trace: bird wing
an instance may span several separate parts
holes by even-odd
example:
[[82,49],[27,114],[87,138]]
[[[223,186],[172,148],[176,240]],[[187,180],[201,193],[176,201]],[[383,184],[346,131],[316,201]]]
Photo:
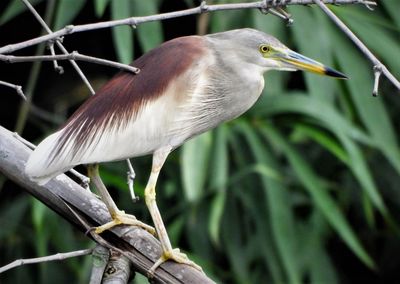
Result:
[[[81,157],[88,157],[95,151],[106,149],[108,140],[112,136],[118,135],[128,129],[131,124],[136,121],[141,112],[154,102],[160,99],[165,91],[174,80],[191,67],[194,62],[198,62],[207,49],[203,37],[192,36],[178,38],[167,42],[156,48],[134,61],[132,65],[139,68],[140,72],[136,75],[126,72],[120,72],[100,89],[97,94],[89,98],[69,119],[59,131],[51,135],[41,142],[30,157],[26,166],[27,174],[38,181],[45,182],[56,175],[69,169],[78,164],[86,163],[90,161]],[[96,163],[108,160],[104,158]]]

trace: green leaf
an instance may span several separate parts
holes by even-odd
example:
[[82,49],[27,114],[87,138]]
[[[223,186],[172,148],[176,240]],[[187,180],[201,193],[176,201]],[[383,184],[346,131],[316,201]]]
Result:
[[[119,26],[112,29],[113,40],[117,55],[118,61],[127,64],[131,63],[133,60],[133,40],[132,27],[126,26]],[[130,17],[130,0],[120,0],[118,1],[111,1],[111,15],[113,20],[119,19],[126,18]]]
[[117,188],[128,188],[126,176],[121,174],[122,173],[115,173],[106,169],[103,168],[105,167],[101,167],[100,170],[100,175],[102,179],[102,180],[106,186],[113,186]]
[[218,246],[220,245],[219,238],[222,218],[224,211],[226,199],[226,193],[227,192],[221,191],[216,194],[211,203],[211,209],[210,213],[208,230],[212,241]]
[[[322,214],[320,210],[313,210],[312,215],[302,227],[303,240],[302,244],[303,244],[301,252],[303,254],[306,272],[310,275],[311,283],[319,284],[320,283],[325,283],[334,284],[339,283],[339,276],[335,269],[335,267],[331,260],[327,250],[325,248],[326,236],[329,236],[331,230],[325,218]],[[314,228],[311,231],[310,228]]]
[[[231,269],[235,275],[236,281],[239,283],[247,283],[247,281],[250,277],[250,273],[248,265],[248,260],[245,255],[244,242],[242,236],[242,230],[238,230],[238,226],[241,226],[240,221],[241,220],[237,204],[232,196],[227,199],[226,206],[226,216],[229,216],[229,218],[224,218],[224,225],[221,229],[222,237],[224,244],[227,258],[230,264]],[[239,190],[240,192],[241,188],[233,188],[233,191]]]
[[[397,34],[394,34],[387,29],[393,26],[393,24],[389,22],[387,27],[378,24],[383,22],[381,17],[376,18],[371,15],[365,15],[364,13],[360,13],[356,10],[352,9],[335,9],[341,17],[342,19],[381,61],[382,60],[396,77],[400,76],[400,62],[397,60],[393,60],[393,57],[400,53],[400,47],[398,44],[398,39],[400,30],[396,30]],[[379,41],[376,40],[376,34],[379,34]],[[360,15],[363,17],[356,17]]]
[[58,3],[57,10],[55,15],[54,30],[57,30],[64,27],[72,22],[73,20],[82,9],[84,5],[87,2],[84,0],[59,0]]
[[185,217],[182,215],[174,219],[172,223],[168,225],[167,229],[170,239],[173,244],[175,243],[179,243],[180,238],[181,238],[184,227]]
[[219,191],[224,190],[227,184],[228,176],[228,166],[229,168],[228,161],[228,134],[229,130],[227,126],[223,124],[214,131],[215,135],[214,144],[212,148],[213,156],[212,154],[213,159],[211,161],[211,166],[210,164],[212,170],[210,176],[210,187]]
[[[0,25],[4,24],[26,10],[27,10],[27,8],[23,3],[21,0],[12,0],[6,8],[1,15],[0,20]],[[43,1],[41,0],[31,0],[29,1],[32,6],[34,6],[39,3]]]
[[211,149],[212,136],[210,132],[207,132],[185,143],[182,148],[181,157],[181,166],[183,186],[186,198],[190,202],[195,202],[199,200],[202,194],[205,183],[208,170],[210,153]]
[[239,10],[233,10],[228,13],[211,13],[210,16],[210,31],[211,33],[220,32],[232,29],[243,28],[244,25],[246,25],[246,22],[250,22],[251,18],[247,16],[245,18],[246,12],[247,11]]
[[[327,20],[322,14],[319,10],[311,9],[308,7],[291,7],[290,11],[296,22],[292,27],[292,35],[296,45],[299,49],[299,52],[316,60],[328,66],[332,66],[333,62],[332,53],[332,49],[334,45],[331,40],[328,33],[321,27],[328,25],[326,22]],[[304,74],[307,87],[307,91],[310,95],[325,101],[333,101],[334,95],[337,90],[337,81],[331,78],[321,76],[307,72],[301,72]],[[318,38],[318,45],[313,39]]]
[[42,230],[46,211],[46,206],[42,203],[36,199],[32,199],[32,219],[33,225],[34,225],[36,230],[39,232]]
[[269,139],[275,140],[275,145],[280,145],[281,149],[287,157],[295,173],[313,199],[315,204],[323,214],[329,223],[342,238],[344,241],[357,257],[366,265],[371,268],[375,267],[374,262],[365,250],[349,224],[337,205],[335,203],[328,193],[325,187],[321,183],[319,179],[310,166],[292,146],[282,137],[280,133],[270,126],[266,126],[261,129]]
[[28,207],[28,200],[25,196],[17,198],[15,201],[2,204],[7,206],[2,207],[0,213],[0,222],[1,226],[0,235],[0,240],[4,240],[7,236],[11,236],[15,232],[17,231],[17,227],[21,224]]
[[400,19],[398,15],[398,11],[400,11],[400,2],[395,0],[390,0],[386,1],[382,1],[378,3],[386,8],[386,10],[390,15],[392,20],[393,20],[392,22],[396,23],[398,29],[400,29]]
[[379,192],[377,189],[371,173],[369,170],[366,162],[364,156],[356,143],[347,137],[338,132],[338,137],[339,139],[346,149],[350,157],[349,162],[349,166],[359,182],[362,186],[362,188],[367,194],[376,207],[385,217],[389,217],[387,209]]
[[[265,221],[260,218],[256,219],[256,220],[261,232],[258,237],[259,237],[258,241],[260,253],[262,254],[262,258],[268,269],[272,279],[271,283],[285,283],[284,277],[283,268],[279,260],[278,252],[276,252],[276,248],[273,246],[273,242],[269,239],[271,238],[268,230],[266,227]],[[265,281],[265,276],[261,278]]]
[[[261,176],[263,184],[263,188],[267,197],[267,204],[270,215],[270,220],[275,243],[289,280],[288,283],[301,283],[301,276],[300,274],[296,256],[297,252],[296,232],[293,212],[291,210],[291,206],[288,206],[289,195],[286,187],[280,182],[275,179],[268,178],[267,176]],[[266,164],[279,172],[278,164],[272,155],[268,152],[266,147],[251,129],[250,127],[245,124],[238,124],[239,128],[246,138],[255,159],[260,163]]]
[[333,284],[340,283],[338,274],[335,270],[335,266],[332,262],[326,250],[324,249],[323,244],[318,243],[314,244],[313,251],[313,260],[311,261],[310,274],[310,279],[311,279],[310,283],[326,283]]
[[384,216],[388,217],[387,210],[373,180],[371,174],[368,169],[366,162],[358,146],[354,143],[352,139],[358,140],[369,145],[374,146],[374,142],[360,130],[346,120],[335,110],[333,106],[316,98],[299,94],[299,95],[282,96],[276,97],[272,95],[269,99],[269,107],[261,109],[256,112],[269,115],[274,114],[281,114],[287,112],[291,112],[300,113],[314,118],[318,121],[336,136],[343,145],[349,156],[349,165],[362,187],[367,193],[374,204]]
[[148,284],[149,282],[148,278],[145,276],[139,273],[136,273],[133,281],[134,284]]
[[[360,54],[344,36],[332,32],[331,35],[335,39],[337,46],[335,50],[337,59],[344,72],[349,75],[351,79],[346,82],[358,113],[363,123],[366,127],[374,140],[376,145],[396,169],[400,174],[400,153],[394,129],[382,100],[379,98],[375,98],[371,96],[373,85],[372,68]],[[339,52],[344,50],[347,52]]]
[[106,8],[107,7],[110,0],[95,0],[94,3],[96,16],[99,17],[99,18],[103,16]]
[[281,96],[268,96],[268,107],[264,107],[257,105],[251,111],[258,115],[267,116],[289,113],[298,113],[315,119],[323,124],[329,130],[335,132],[337,131],[342,132],[354,139],[371,146],[374,146],[374,141],[361,130],[355,126],[352,122],[346,120],[332,105],[314,97],[308,96],[300,92],[293,92],[289,95]]
[[325,148],[325,149],[329,151],[336,157],[344,163],[347,164],[349,163],[349,159],[348,155],[341,145],[331,136],[317,128],[309,125],[299,123],[295,125],[295,134],[299,134],[307,136],[315,141]]
[[[385,30],[389,30],[399,32],[400,30],[396,28],[396,27],[389,17],[382,17],[382,14],[378,12],[378,13],[367,11],[356,5],[351,5],[353,6],[349,6],[345,9],[342,7],[336,6],[332,6],[331,9],[334,13],[338,15],[341,19],[346,21],[346,18],[352,18],[359,22],[363,22],[367,24],[369,23],[373,25],[378,28],[384,28]],[[389,2],[393,0],[389,0]]]
[[[136,29],[136,30],[140,44],[144,53],[160,45],[163,41],[163,33],[161,23],[160,21],[155,21],[141,24]],[[151,0],[153,1],[140,1],[136,0],[131,2],[131,6],[132,16],[144,16],[156,14],[158,13],[157,1]]]

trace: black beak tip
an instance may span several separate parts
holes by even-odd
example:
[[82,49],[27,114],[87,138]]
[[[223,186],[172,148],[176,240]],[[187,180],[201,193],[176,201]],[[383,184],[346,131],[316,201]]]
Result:
[[325,75],[338,78],[341,79],[349,79],[346,75],[340,72],[335,70],[328,67],[326,67],[325,70]]

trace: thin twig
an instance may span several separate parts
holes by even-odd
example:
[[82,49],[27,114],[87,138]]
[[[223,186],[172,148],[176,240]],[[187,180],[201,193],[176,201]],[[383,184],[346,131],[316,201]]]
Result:
[[14,137],[25,145],[29,148],[33,150],[36,148],[36,145],[35,145],[29,141],[25,139],[16,132],[14,132],[13,135]]
[[262,8],[260,8],[260,12],[264,14],[268,14],[269,13],[282,19],[286,21],[288,26],[292,25],[294,21],[291,15],[285,11],[282,7],[278,7],[277,3],[275,1],[277,0],[273,0],[269,5],[270,0],[264,0],[264,7]]
[[2,81],[0,81],[0,85],[2,85],[15,89],[18,95],[21,96],[25,101],[26,99],[26,97],[23,92],[22,87],[22,86]]
[[26,259],[22,259],[16,260],[2,267],[0,267],[0,274],[4,272],[13,268],[27,264],[42,263],[42,262],[57,261],[63,260],[69,258],[91,254],[93,250],[93,248],[89,248],[91,249],[87,249],[70,252],[64,253],[58,253],[56,254],[43,257],[32,258]]
[[129,159],[126,160],[128,167],[127,178],[127,182],[131,197],[132,201],[135,202],[139,200],[139,197],[135,195],[134,190],[134,180],[136,175],[132,165]]
[[379,82],[380,75],[382,74],[382,71],[380,67],[378,66],[374,66],[374,85],[372,95],[374,96],[378,96]]
[[76,176],[81,182],[80,183],[80,184],[85,190],[90,191],[90,185],[89,187],[90,182],[90,178],[80,173],[74,169],[70,169],[69,172]]
[[72,53],[60,55],[53,55],[31,56],[22,56],[4,55],[0,54],[0,61],[8,63],[17,63],[26,62],[43,61],[66,60],[77,60],[89,62],[117,68],[122,70],[131,72],[137,74],[140,70],[136,68],[129,65],[116,62],[95,57],[80,54],[76,51],[73,51]]
[[[63,74],[64,72],[64,68],[58,64],[57,60],[53,60],[53,64],[55,71],[59,74]],[[54,44],[52,42],[49,46],[49,49],[52,56],[56,56],[54,48]]]
[[[48,34],[52,34],[52,30],[50,29],[46,23],[29,2],[28,0],[22,0],[23,2],[34,16],[39,22],[46,31]],[[96,94],[93,88],[88,80],[80,68],[74,60],[68,60],[81,78],[92,94]],[[64,54],[68,54],[69,53],[66,48],[62,45],[60,38],[58,38],[55,42],[58,47]]]
[[266,8],[268,9],[262,9],[262,13],[266,14],[269,13],[273,15],[278,17],[287,22],[287,25],[292,25],[294,21],[290,14],[289,14],[285,11],[282,9],[274,8],[276,9],[270,8]]
[[[355,44],[370,61],[372,62],[375,69],[379,69],[393,84],[397,88],[400,90],[400,83],[395,77],[379,59],[375,56],[357,36],[337,17],[321,0],[313,0],[315,4],[317,4],[328,16]],[[374,86],[379,86],[376,82]],[[376,89],[376,94],[378,91]],[[377,78],[379,79],[379,75]]]
[[[21,104],[18,112],[17,119],[15,127],[15,131],[19,133],[23,132],[27,122],[28,116],[33,99],[35,89],[37,85],[40,73],[42,61],[32,63],[27,81],[26,87],[24,87],[25,92],[27,100]],[[55,1],[47,1],[45,10],[44,15],[44,19],[48,22],[52,22],[55,10]],[[45,50],[45,44],[41,43],[35,49],[34,55],[43,55]],[[41,35],[46,34],[43,28],[40,32]]]
[[[81,32],[114,27],[124,25],[136,26],[143,23],[148,22],[163,20],[180,17],[208,12],[212,12],[226,10],[251,9],[266,9],[271,7],[275,8],[290,5],[309,5],[314,4],[314,0],[282,0],[277,3],[273,0],[266,1],[268,2],[261,1],[249,3],[218,4],[212,5],[200,5],[196,7],[184,10],[139,17],[132,17],[123,19],[80,25],[69,25],[64,28],[46,35],[15,44],[10,44],[0,48],[0,53],[3,54],[10,53],[15,51],[21,49],[44,42],[56,40],[66,35]],[[324,0],[323,2],[327,4],[359,4],[372,6],[377,4],[373,1],[361,0]],[[23,0],[25,4],[28,0]],[[274,7],[271,3],[274,2]]]
[[[205,35],[207,32],[210,18],[210,14],[206,13],[202,13],[197,19],[197,30],[196,34],[201,35]],[[200,7],[207,7],[207,5],[208,5],[206,1],[202,1],[200,5]],[[207,1],[210,3],[212,3],[212,0]]]

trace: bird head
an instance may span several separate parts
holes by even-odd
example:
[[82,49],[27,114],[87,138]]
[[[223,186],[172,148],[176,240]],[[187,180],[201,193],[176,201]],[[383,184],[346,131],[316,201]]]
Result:
[[287,47],[274,37],[258,30],[246,28],[248,29],[239,29],[212,35],[219,39],[226,48],[224,50],[232,50],[237,58],[235,59],[231,55],[230,60],[239,60],[242,62],[250,63],[261,67],[262,71],[274,70],[287,71],[294,71],[301,70],[343,79],[347,79],[347,76],[340,72],[328,67],[323,64],[296,52]]
[[347,76],[342,73],[331,68],[321,63],[296,52],[282,45],[274,45],[274,43],[265,42],[259,45],[258,49],[260,54],[265,60],[263,65],[272,69],[288,71],[293,71],[300,70],[307,71],[321,75],[325,75],[342,79],[347,79]]

